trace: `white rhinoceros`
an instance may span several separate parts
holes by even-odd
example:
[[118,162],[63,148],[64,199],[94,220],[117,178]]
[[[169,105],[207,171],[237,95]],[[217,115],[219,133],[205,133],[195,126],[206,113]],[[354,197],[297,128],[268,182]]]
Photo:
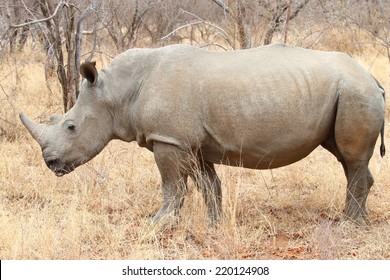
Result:
[[365,224],[367,194],[374,181],[368,167],[377,138],[381,134],[381,155],[384,155],[383,133],[385,114],[384,89],[371,75],[348,56],[342,53],[316,51],[282,45],[274,45],[246,50],[219,52],[214,52],[187,45],[173,45],[155,49],[131,49],[117,56],[107,68],[98,73],[94,63],[87,62],[81,65],[81,74],[85,79],[82,83],[79,97],[74,107],[62,116],[52,116],[49,125],[37,124],[21,113],[21,120],[41,147],[46,164],[58,177],[66,174],[93,158],[113,139],[120,139],[127,142],[134,141],[153,152],[162,178],[163,204],[153,220],[178,214],[187,190],[187,177],[192,177],[203,192],[211,222],[217,222],[221,213],[221,185],[213,164],[224,164],[256,169],[265,169],[281,167],[301,160],[320,145],[332,153],[341,163],[348,181],[347,186],[345,213],[346,217],[360,224]]

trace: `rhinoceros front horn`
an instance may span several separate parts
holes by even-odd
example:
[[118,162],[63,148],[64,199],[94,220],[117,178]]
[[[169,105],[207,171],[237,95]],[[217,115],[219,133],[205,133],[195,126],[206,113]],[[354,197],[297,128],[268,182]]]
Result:
[[34,122],[23,113],[20,113],[19,116],[22,122],[29,131],[32,136],[40,145],[41,146],[43,145],[43,141],[41,137],[45,129],[46,125],[37,123]]

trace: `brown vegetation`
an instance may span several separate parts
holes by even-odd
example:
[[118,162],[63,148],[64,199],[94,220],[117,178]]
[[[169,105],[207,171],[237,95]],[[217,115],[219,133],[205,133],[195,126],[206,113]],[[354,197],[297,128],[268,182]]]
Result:
[[[320,148],[299,163],[279,169],[259,171],[221,166],[217,170],[222,180],[224,201],[223,206],[225,217],[219,228],[208,228],[206,211],[201,195],[192,184],[181,215],[181,221],[176,227],[164,228],[151,225],[147,217],[156,212],[161,202],[160,178],[152,154],[136,145],[113,141],[94,160],[64,177],[58,178],[44,165],[39,148],[19,122],[17,115],[21,110],[41,121],[46,121],[51,113],[61,113],[64,109],[61,82],[56,75],[47,73],[48,54],[44,46],[51,38],[45,35],[46,25],[28,25],[27,29],[7,27],[20,23],[8,1],[1,1],[2,11],[0,41],[1,62],[0,76],[0,259],[390,259],[390,195],[389,156],[380,159],[378,146],[369,166],[376,180],[368,199],[371,226],[357,227],[342,220],[346,181],[340,165],[332,155]],[[380,10],[380,1],[348,1],[351,6],[347,7],[344,1],[173,1],[103,1],[95,15],[85,19],[82,56],[92,51],[100,69],[109,63],[109,58],[129,47],[151,47],[174,43],[190,43],[218,50],[257,46],[263,44],[273,19],[284,9],[272,36],[274,42],[283,42],[317,49],[340,50],[350,54],[379,79],[386,89],[390,90],[389,35],[389,21]],[[290,14],[294,14],[298,3],[308,2],[287,25],[288,4],[292,4]],[[13,1],[19,4],[18,16],[24,15],[28,23],[30,17],[20,1]],[[387,121],[385,142],[389,145],[390,125]],[[25,1],[32,11],[35,2],[49,3],[42,1]],[[67,60],[66,44],[61,47]],[[25,42],[20,35],[29,32]],[[80,3],[66,1],[80,8]],[[73,11],[81,14],[84,8]],[[94,20],[99,23],[94,30]],[[48,16],[35,14],[43,19]]]

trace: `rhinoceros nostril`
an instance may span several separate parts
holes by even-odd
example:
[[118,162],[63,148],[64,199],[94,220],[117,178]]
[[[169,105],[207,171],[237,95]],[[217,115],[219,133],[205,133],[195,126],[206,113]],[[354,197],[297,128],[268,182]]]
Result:
[[48,160],[47,159],[46,164],[49,168],[53,170],[53,168],[54,170],[57,163],[58,163],[58,159],[50,159],[52,160]]

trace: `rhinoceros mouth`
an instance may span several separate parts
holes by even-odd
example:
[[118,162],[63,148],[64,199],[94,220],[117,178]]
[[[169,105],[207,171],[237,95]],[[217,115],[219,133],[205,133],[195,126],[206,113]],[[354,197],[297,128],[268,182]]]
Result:
[[71,172],[75,169],[75,165],[69,165],[65,164],[58,159],[53,158],[55,159],[50,159],[46,160],[46,165],[54,172],[56,176],[60,177],[65,175]]
[[57,169],[52,171],[54,172],[56,176],[61,177],[73,171],[74,169],[75,168],[66,167],[65,168]]

